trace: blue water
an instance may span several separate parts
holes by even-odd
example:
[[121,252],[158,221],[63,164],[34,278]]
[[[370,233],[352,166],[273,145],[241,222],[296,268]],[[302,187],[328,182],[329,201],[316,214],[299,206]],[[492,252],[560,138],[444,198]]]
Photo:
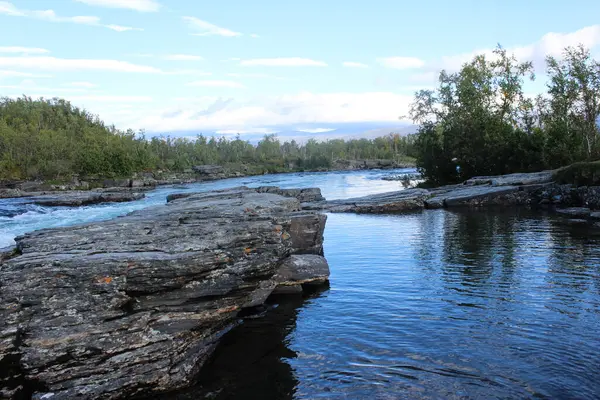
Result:
[[[480,211],[429,210],[399,215],[375,215],[329,214],[325,235],[325,254],[331,266],[331,286],[304,297],[271,298],[271,308],[263,318],[249,319],[226,335],[214,356],[198,377],[198,384],[188,390],[163,398],[194,399],[593,399],[600,399],[600,229],[589,226],[575,226],[554,215],[520,209],[502,210],[487,209]],[[327,198],[340,198],[400,189],[399,183],[379,180],[383,172],[367,172],[266,176],[192,185],[185,190],[210,189],[241,185],[320,186]],[[165,194],[181,189],[161,188],[137,204],[91,207],[79,210],[45,210],[41,215],[61,215],[71,221],[112,217],[132,208],[163,202]],[[66,223],[46,216],[30,226],[42,227],[46,223]],[[32,218],[36,209],[10,218]],[[6,229],[6,235],[14,235],[14,230]]]

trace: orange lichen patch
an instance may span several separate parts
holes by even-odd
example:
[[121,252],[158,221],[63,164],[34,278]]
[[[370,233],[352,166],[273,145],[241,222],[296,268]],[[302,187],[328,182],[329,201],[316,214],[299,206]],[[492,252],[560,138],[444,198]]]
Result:
[[113,280],[113,278],[109,276],[105,276],[107,277],[100,277],[96,279],[97,283],[102,284],[110,284]]
[[231,312],[238,310],[240,308],[237,306],[230,306],[228,307],[222,308],[217,310],[218,315],[219,314]]
[[66,275],[62,274],[56,274],[54,277],[58,279],[61,279],[66,278]]
[[281,236],[283,240],[287,240],[290,239],[291,235],[287,232],[283,232]]
[[253,252],[254,251],[256,250],[252,248],[247,247],[249,248],[245,248],[244,251],[245,254],[249,254]]

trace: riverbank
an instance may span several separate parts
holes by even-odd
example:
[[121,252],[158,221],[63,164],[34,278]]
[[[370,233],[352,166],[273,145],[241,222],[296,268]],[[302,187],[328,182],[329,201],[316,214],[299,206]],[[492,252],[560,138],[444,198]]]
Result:
[[[122,192],[129,191],[138,193],[154,189],[159,186],[213,181],[232,178],[264,175],[268,171],[261,167],[246,165],[225,166],[215,165],[200,165],[182,172],[158,171],[154,172],[138,173],[126,178],[111,178],[99,176],[90,176],[84,177],[74,176],[67,180],[61,181],[6,181],[0,182],[0,198],[9,198],[47,196],[58,196],[64,192]],[[354,171],[378,169],[385,170],[404,168],[413,168],[415,164],[407,162],[398,162],[391,160],[374,160],[336,160],[330,168],[322,168],[311,170],[292,168],[282,168],[268,173],[279,174],[301,172],[317,172]]]

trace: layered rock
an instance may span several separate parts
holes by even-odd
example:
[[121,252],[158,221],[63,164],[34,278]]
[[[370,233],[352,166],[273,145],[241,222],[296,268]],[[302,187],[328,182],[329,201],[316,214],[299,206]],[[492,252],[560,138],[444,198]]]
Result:
[[116,192],[74,191],[76,192],[53,193],[55,194],[37,196],[32,199],[32,203],[42,206],[56,207],[60,206],[69,207],[75,207],[98,204],[104,203],[125,202],[139,200],[145,197],[145,194],[130,191]]
[[166,205],[145,209],[114,220],[65,228],[42,230],[17,238],[18,253],[7,256],[0,268],[0,383],[2,396],[62,399],[114,399],[167,391],[186,386],[212,352],[221,336],[237,323],[239,311],[262,304],[276,287],[324,282],[329,274],[322,256],[323,232],[326,219],[325,215],[303,210],[298,198],[244,188],[190,195],[173,200]]
[[304,208],[316,210],[326,210],[331,212],[378,213],[390,213],[427,209],[463,207],[510,206],[523,205],[537,207],[550,206],[558,208],[579,207],[585,207],[591,209],[600,209],[600,187],[589,186],[579,187],[572,185],[560,185],[552,181],[554,171],[543,171],[535,173],[523,173],[492,177],[475,177],[461,184],[444,186],[432,189],[425,189],[415,188],[348,199],[327,201],[311,200],[304,204]]

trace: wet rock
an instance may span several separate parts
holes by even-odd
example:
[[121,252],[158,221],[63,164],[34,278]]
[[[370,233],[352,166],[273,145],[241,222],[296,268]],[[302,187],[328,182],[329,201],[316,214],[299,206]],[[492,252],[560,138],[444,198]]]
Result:
[[282,281],[275,275],[280,274],[298,282],[326,279],[322,248],[326,216],[302,210],[299,199],[242,188],[217,192],[198,193],[112,220],[64,228],[42,230],[16,238],[18,253],[0,265],[0,392],[16,397],[33,395],[35,399],[117,399],[149,395],[187,386],[214,349],[222,335],[238,322],[238,313],[245,308],[260,305]]
[[35,204],[42,206],[56,207],[60,206],[69,207],[75,207],[98,204],[104,203],[125,202],[139,200],[145,197],[143,193],[125,192],[84,192],[70,192],[58,193],[34,197],[32,201]]
[[591,212],[589,208],[579,207],[570,207],[572,208],[558,209],[557,208],[556,212],[562,215],[563,215],[575,218],[586,218],[590,217]]
[[591,213],[590,213],[589,217],[592,219],[596,220],[600,220],[600,212],[593,212]]
[[301,284],[312,284],[316,285],[324,283],[328,281],[330,273],[329,266],[325,258],[319,255],[309,254],[304,254],[300,255],[292,255],[285,260],[279,269],[274,279],[278,284],[278,286],[293,286]]
[[378,194],[357,198],[338,200],[334,200],[320,203],[316,202],[305,205],[315,210],[320,208],[332,212],[378,213],[386,213],[399,212],[423,209],[425,200],[430,192],[424,189],[408,189],[406,190]]

